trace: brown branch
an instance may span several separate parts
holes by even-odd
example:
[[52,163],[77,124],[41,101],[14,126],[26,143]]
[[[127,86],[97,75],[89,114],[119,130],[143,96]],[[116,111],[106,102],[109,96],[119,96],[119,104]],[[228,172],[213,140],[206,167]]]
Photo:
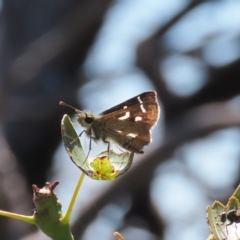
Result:
[[182,18],[193,9],[197,7],[201,4],[205,2],[201,0],[195,1],[193,0],[183,9],[178,13],[171,19],[162,27],[155,32],[152,36],[145,40],[138,46],[137,53],[137,66],[141,68],[149,77],[152,81],[158,91],[161,99],[164,104],[178,101],[178,97],[177,97],[170,92],[166,86],[164,81],[161,77],[159,73],[159,64],[160,60],[163,56],[161,51],[164,50],[159,47],[162,36]]

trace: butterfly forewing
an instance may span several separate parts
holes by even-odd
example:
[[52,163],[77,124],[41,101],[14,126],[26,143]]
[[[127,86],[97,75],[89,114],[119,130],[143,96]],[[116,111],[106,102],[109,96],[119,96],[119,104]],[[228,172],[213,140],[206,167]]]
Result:
[[[136,131],[140,130],[139,129],[139,125],[147,129],[145,130],[150,130],[155,124],[159,116],[159,109],[157,103],[153,102],[147,102],[140,104],[136,104],[129,106],[125,109],[121,109],[112,113],[106,114],[108,115],[104,115],[98,120],[100,121],[104,121],[104,127],[110,128],[115,127],[112,129],[123,130],[121,131],[126,130],[130,128],[132,129],[136,128]],[[124,128],[126,129],[117,129],[121,127],[122,126],[126,127]],[[109,123],[112,122],[112,124]]]
[[124,109],[126,107],[131,106],[137,104],[141,103],[140,102],[144,103],[145,102],[153,102],[157,103],[157,95],[155,91],[147,91],[149,92],[145,92],[124,102],[121,103],[111,108],[106,110],[99,115],[104,115],[115,112],[119,110]]

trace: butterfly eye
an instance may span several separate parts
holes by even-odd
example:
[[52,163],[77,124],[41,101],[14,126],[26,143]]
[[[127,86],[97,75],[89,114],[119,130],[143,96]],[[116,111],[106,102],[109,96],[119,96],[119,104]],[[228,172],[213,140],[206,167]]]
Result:
[[85,120],[86,123],[89,124],[93,122],[93,118],[91,117],[86,117]]

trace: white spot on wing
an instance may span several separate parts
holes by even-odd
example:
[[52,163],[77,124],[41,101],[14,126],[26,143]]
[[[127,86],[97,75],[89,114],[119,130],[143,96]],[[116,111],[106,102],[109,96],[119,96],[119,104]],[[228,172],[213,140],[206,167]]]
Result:
[[144,104],[140,104],[140,109],[141,107],[142,112],[146,112],[146,110],[143,105]]
[[140,97],[139,95],[137,98],[141,105],[143,102]]
[[128,106],[124,106],[123,109],[126,109],[127,107]]
[[135,121],[141,121],[142,119],[142,117],[138,116],[136,118],[135,116]]
[[121,133],[123,132],[119,130],[115,130],[119,133]]
[[139,135],[136,134],[130,133],[126,135],[129,136],[133,138],[137,137]]
[[126,112],[124,116],[117,118],[120,120],[124,120],[129,118],[130,116],[130,112],[128,112],[130,111]]

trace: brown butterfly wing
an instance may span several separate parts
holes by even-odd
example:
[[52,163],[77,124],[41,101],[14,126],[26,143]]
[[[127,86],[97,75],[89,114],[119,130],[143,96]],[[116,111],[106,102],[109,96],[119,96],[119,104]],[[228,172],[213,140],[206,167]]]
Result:
[[[92,125],[94,132],[98,132],[102,134],[102,138],[106,139],[110,139],[117,143],[120,146],[130,151],[133,151],[137,153],[143,153],[142,148],[146,145],[151,141],[151,136],[150,132],[151,128],[155,125],[159,117],[160,111],[155,92],[147,92],[142,94],[104,112],[107,115],[104,115],[94,123]],[[109,110],[115,110],[112,112]]]
[[145,92],[134,97],[113,107],[104,111],[99,115],[106,115],[115,112],[119,110],[124,109],[124,107],[133,106],[131,105],[139,104],[141,100],[141,102],[157,102],[157,93],[154,91],[147,91],[149,92]]

